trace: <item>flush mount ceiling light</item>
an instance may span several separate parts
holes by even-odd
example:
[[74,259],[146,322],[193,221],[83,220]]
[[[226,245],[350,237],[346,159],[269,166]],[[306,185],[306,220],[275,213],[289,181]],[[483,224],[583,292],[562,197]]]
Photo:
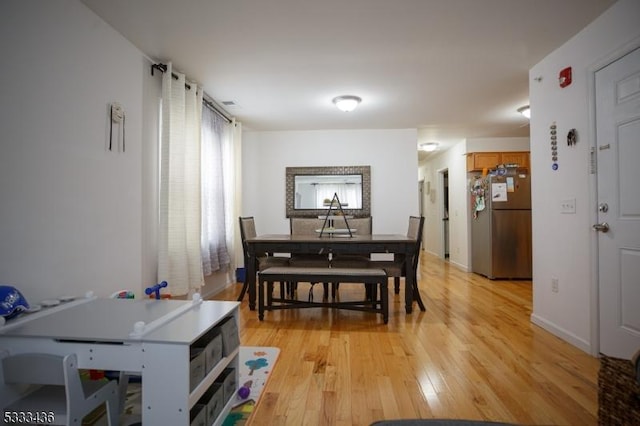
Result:
[[525,106],[523,106],[516,111],[520,113],[528,119],[530,119],[530,109],[529,105]]
[[349,95],[345,95],[343,96],[339,96],[333,99],[333,103],[335,104],[337,108],[345,112],[349,112],[354,110],[362,100],[360,97]]
[[430,152],[435,151],[438,147],[439,144],[436,142],[426,142],[428,143],[424,143],[420,144],[420,149],[423,151]]

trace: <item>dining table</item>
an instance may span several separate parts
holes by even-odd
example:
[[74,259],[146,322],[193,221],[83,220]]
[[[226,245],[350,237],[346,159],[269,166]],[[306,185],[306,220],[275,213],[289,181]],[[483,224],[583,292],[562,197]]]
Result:
[[[300,254],[324,254],[328,256],[338,254],[348,254],[369,255],[375,253],[380,253],[404,255],[406,271],[411,271],[412,265],[412,259],[417,249],[416,241],[408,236],[399,234],[341,235],[303,235],[281,234],[265,234],[247,238],[248,263],[246,267],[246,277],[248,284],[249,306],[250,310],[255,310],[257,289],[256,283],[257,263],[257,258],[265,253]],[[412,313],[412,306],[415,299],[414,289],[417,284],[414,279],[414,274],[407,273],[405,279],[404,294],[406,314]]]

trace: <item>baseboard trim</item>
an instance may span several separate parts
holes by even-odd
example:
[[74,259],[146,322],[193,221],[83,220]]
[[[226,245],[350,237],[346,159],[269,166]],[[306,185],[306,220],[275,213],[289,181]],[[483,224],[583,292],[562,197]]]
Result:
[[457,268],[464,272],[471,272],[467,266],[453,261],[450,258],[449,261],[450,265],[452,265]]
[[532,323],[540,327],[563,340],[572,345],[591,355],[591,346],[589,342],[545,319],[535,314],[531,314],[530,318]]
[[[454,266],[459,269],[465,272],[471,272],[467,265],[461,264],[452,260],[451,256],[449,256],[447,261],[448,261],[450,265]],[[438,258],[443,260],[439,253],[437,253],[431,250],[423,249],[425,252]]]

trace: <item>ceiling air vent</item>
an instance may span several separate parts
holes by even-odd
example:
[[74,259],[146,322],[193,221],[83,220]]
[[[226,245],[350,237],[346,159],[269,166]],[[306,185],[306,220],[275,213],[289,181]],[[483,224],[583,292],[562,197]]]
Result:
[[236,102],[231,100],[227,100],[229,101],[224,101],[220,102],[223,103],[221,104],[227,107],[234,107],[238,106]]

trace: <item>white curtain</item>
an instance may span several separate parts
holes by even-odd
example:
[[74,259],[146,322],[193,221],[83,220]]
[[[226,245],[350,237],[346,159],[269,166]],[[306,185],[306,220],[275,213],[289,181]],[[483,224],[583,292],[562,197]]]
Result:
[[233,201],[224,196],[230,193],[225,189],[231,187],[233,164],[231,147],[232,129],[230,124],[217,113],[205,106],[202,111],[202,157],[201,161],[202,169],[202,220],[201,247],[203,271],[205,276],[210,275],[226,266],[230,265],[230,257],[227,247],[227,205]]
[[[242,213],[242,123],[235,120],[232,121],[231,136],[225,156],[225,164],[230,165],[225,170],[228,178],[225,195],[227,211],[226,210],[227,224],[227,241],[228,247],[233,247],[234,253],[231,266],[233,272],[240,265],[244,264],[244,256],[240,234],[238,219]],[[235,283],[235,278],[231,281]]]
[[355,206],[362,206],[361,192],[361,185],[351,184],[341,184],[337,183],[325,184],[319,184],[315,185],[316,191],[316,206],[323,206],[323,201],[327,199],[332,200],[336,193],[342,205],[346,208],[358,208]]
[[172,70],[171,63],[167,63],[167,71],[163,74],[160,196],[158,256],[158,280],[167,281],[170,294],[179,296],[192,293],[199,290],[203,283],[200,236],[201,232],[200,142],[201,132],[202,92],[196,84],[190,83],[187,90],[185,76]]

